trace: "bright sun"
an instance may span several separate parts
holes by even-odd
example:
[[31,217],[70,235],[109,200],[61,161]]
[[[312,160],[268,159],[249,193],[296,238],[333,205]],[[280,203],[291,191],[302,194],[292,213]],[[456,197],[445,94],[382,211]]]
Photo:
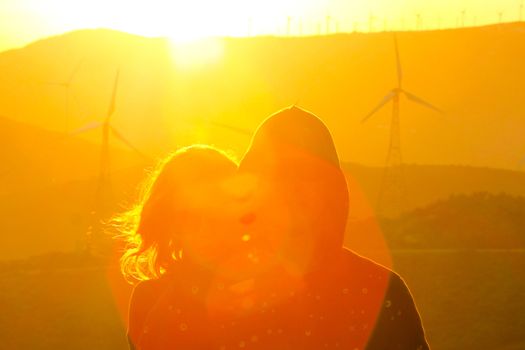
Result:
[[279,23],[285,23],[288,15],[307,10],[314,1],[310,0],[289,0],[285,1],[279,0],[251,1],[241,0],[194,0],[190,1],[177,1],[167,2],[157,1],[156,15],[147,23],[142,24],[151,28],[157,27],[159,33],[169,36],[176,42],[185,42],[212,36],[242,36],[264,34],[268,32],[274,32]]
[[165,5],[164,11],[160,12],[146,26],[150,28],[157,28],[158,32],[170,37],[176,43],[193,41],[207,37],[223,35],[238,36],[246,35],[246,33],[235,18],[236,14],[232,13],[225,13],[224,9],[219,6],[220,1],[193,1],[189,2],[175,2],[168,6]]
[[151,0],[147,2],[123,0],[92,0],[88,1],[48,0],[44,3],[39,0],[23,0],[26,5],[43,16],[55,32],[64,32],[76,29],[89,28],[109,28],[145,36],[168,37],[172,43],[172,53],[176,65],[188,69],[218,62],[223,57],[223,40],[218,37],[237,37],[275,33],[278,26],[286,26],[287,18],[292,14],[300,16],[315,12],[313,4],[319,0],[191,0],[185,1]]
[[173,42],[180,43],[192,41],[206,37],[231,36],[282,35],[317,35],[329,32],[374,31],[387,27],[393,30],[416,30],[416,15],[424,17],[425,28],[444,28],[457,27],[461,15],[467,15],[467,25],[494,23],[498,21],[514,21],[523,16],[523,7],[519,5],[520,0],[465,0],[459,4],[457,0],[429,0],[425,2],[414,0],[258,0],[65,0],[0,0],[0,28],[5,35],[0,35],[0,50],[11,47],[25,45],[37,39],[80,29],[93,28],[108,28],[145,36],[170,37]]
[[224,49],[223,40],[219,38],[205,37],[197,37],[191,38],[185,37],[181,39],[171,39],[171,52],[174,63],[176,67],[186,70],[199,69],[200,67],[217,63],[222,59]]
[[168,36],[176,43],[186,42],[213,36],[241,36],[274,33],[278,25],[285,25],[287,16],[304,14],[313,9],[312,5],[316,0],[289,0],[285,1],[277,0],[254,1],[238,0],[199,0],[179,1],[151,0],[147,2],[123,0],[92,0],[88,2],[63,0],[47,0],[45,6],[38,0],[26,0],[32,8],[40,13],[45,14],[52,26],[57,30],[61,27],[65,29],[102,27],[115,29],[148,36]]

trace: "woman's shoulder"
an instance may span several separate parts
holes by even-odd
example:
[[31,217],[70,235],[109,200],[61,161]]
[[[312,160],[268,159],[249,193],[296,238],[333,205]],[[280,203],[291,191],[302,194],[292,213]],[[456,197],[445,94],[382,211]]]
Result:
[[134,286],[133,290],[133,294],[146,294],[150,291],[157,289],[159,287],[160,283],[159,279],[148,279],[150,280],[145,280],[141,281]]
[[162,278],[146,280],[140,282],[134,286],[132,294],[132,301],[143,301],[147,300],[156,299],[161,292],[167,287],[168,279],[164,277],[160,277]]

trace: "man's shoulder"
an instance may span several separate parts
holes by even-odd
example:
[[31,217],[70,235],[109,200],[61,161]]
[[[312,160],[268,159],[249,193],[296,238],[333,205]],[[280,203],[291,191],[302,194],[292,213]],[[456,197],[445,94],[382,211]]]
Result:
[[392,278],[396,279],[401,278],[396,273],[387,267],[376,262],[370,259],[360,255],[353,251],[344,247],[341,251],[340,257],[341,265],[344,266],[345,270],[354,275],[361,275],[369,277],[384,278]]

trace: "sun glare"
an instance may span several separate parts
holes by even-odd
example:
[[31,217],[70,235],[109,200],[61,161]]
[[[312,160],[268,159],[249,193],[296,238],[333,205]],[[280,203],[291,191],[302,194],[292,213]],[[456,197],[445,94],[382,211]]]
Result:
[[141,35],[169,37],[174,43],[185,43],[210,37],[226,36],[234,37],[275,33],[275,29],[286,22],[287,16],[303,16],[313,9],[314,0],[290,0],[284,1],[272,0],[248,2],[243,0],[209,0],[173,1],[153,0],[147,3],[118,0],[92,0],[88,2],[73,2],[65,0],[50,0],[44,3],[34,0],[24,0],[23,10],[36,11],[43,20],[57,32],[83,28],[111,28]]
[[184,39],[178,38],[173,38],[171,41],[171,53],[175,67],[186,70],[194,68],[197,69],[204,67],[202,66],[211,65],[217,63],[222,59],[224,51],[224,45],[223,40],[219,38],[207,37],[197,38],[199,37],[189,37]]
[[235,19],[236,13],[229,13],[219,6],[221,2],[211,1],[195,1],[193,2],[179,2],[165,7],[161,13],[154,20],[158,24],[152,23],[148,24],[149,27],[160,26],[157,30],[161,35],[169,37],[173,42],[178,44],[191,42],[214,36],[239,36],[244,34]]
[[26,44],[40,38],[80,29],[93,28],[108,28],[145,36],[166,37],[177,43],[189,42],[207,37],[231,37],[265,35],[314,35],[336,32],[395,30],[415,30],[419,27],[426,29],[457,27],[463,17],[467,26],[512,21],[523,17],[523,6],[519,6],[519,0],[490,0],[485,1],[465,0],[459,4],[457,0],[431,0],[424,2],[414,0],[378,1],[312,0],[199,0],[185,1],[153,0],[147,1],[109,0],[0,0],[0,29],[11,34],[0,37],[0,50],[9,46]]

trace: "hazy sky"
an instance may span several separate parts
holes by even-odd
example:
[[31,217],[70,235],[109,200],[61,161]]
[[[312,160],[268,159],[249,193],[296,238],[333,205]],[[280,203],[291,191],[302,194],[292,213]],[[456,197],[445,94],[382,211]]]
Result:
[[[207,0],[173,1],[151,0],[147,1],[127,0],[0,0],[0,50],[22,46],[36,39],[76,29],[106,27],[149,36],[170,36],[180,40],[211,35],[226,35],[239,36],[251,34],[284,34],[288,31],[286,18],[290,17],[290,34],[313,34],[326,32],[327,28],[331,31],[375,30],[392,29],[423,29],[462,26],[462,11],[465,10],[464,19],[465,25],[496,23],[500,20],[500,12],[503,21],[515,21],[519,19],[521,0],[326,0]],[[417,18],[418,13],[422,17],[419,25]]]

